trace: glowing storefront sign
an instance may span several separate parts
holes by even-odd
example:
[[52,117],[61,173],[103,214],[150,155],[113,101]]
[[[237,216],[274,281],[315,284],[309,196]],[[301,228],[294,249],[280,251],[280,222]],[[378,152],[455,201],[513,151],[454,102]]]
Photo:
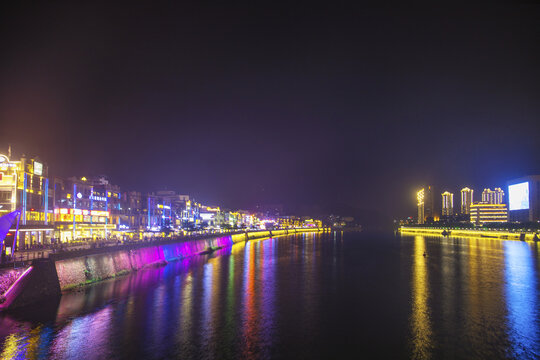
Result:
[[75,209],[59,208],[54,209],[54,214],[60,214],[67,215],[65,214],[79,215],[83,215],[100,216],[109,217],[110,212],[108,211],[95,210]]
[[8,157],[4,155],[0,155],[0,169],[5,169],[15,167],[17,167],[17,164],[15,163],[10,162]]
[[89,199],[91,200],[98,201],[107,201],[106,197],[98,196],[94,195],[90,195]]

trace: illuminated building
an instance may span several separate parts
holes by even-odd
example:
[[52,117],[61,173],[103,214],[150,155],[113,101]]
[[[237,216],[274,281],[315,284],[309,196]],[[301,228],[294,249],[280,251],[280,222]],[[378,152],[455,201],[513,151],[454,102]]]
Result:
[[[18,161],[10,160],[10,150],[7,155],[0,155],[0,217],[16,210],[20,211],[18,242],[17,247],[21,248],[35,244],[45,244],[50,243],[54,229],[52,225],[53,217],[52,205],[53,191],[49,183],[47,165],[36,158],[32,159],[24,156]],[[12,250],[15,236],[15,229],[11,229],[4,244]]]
[[508,222],[508,212],[506,204],[492,204],[481,202],[479,203],[475,203],[470,206],[470,221],[477,225],[481,225],[487,223],[493,223]]
[[146,226],[146,214],[144,210],[144,206],[145,202],[141,193],[136,191],[128,191],[121,194],[121,214],[119,217],[118,230],[124,233],[123,235],[128,234],[130,238],[140,238],[140,232],[144,230]]
[[418,217],[418,224],[424,224],[425,218],[424,198],[425,194],[425,190],[421,188],[421,190],[417,192],[417,197]]
[[[423,199],[422,202],[423,219],[421,223],[431,222],[435,220],[439,220],[435,210],[435,205],[432,186],[428,185],[421,190]],[[417,194],[417,201],[418,199],[418,192]],[[419,209],[419,216],[420,214],[420,207]]]
[[299,217],[293,216],[283,216],[279,218],[278,219],[278,226],[285,229],[290,228],[294,228],[301,227],[302,225],[302,221]]
[[93,178],[80,178],[72,177],[68,179],[55,178],[54,182],[55,196],[54,202],[55,206],[54,210],[56,235],[61,242],[67,242],[84,239],[107,239],[113,231],[118,230],[122,210],[120,201],[122,196],[118,186],[111,185],[104,176]]
[[311,219],[311,218],[303,221],[303,226],[306,227],[318,227],[318,228],[322,227],[322,222],[321,220]]
[[540,221],[540,175],[532,175],[508,181],[508,193],[509,215],[510,221],[531,222]]
[[451,193],[447,191],[446,191],[440,195],[442,195],[442,215],[445,216],[449,216],[453,215],[453,193]]
[[467,187],[466,187],[461,190],[461,214],[470,214],[470,207],[472,203],[473,205],[473,190]]
[[434,219],[436,215],[435,213],[434,204],[434,198],[432,188],[431,186],[427,186],[424,196],[424,211],[426,218],[430,218]]
[[504,203],[504,191],[500,188],[496,188],[492,190],[488,188],[482,192],[482,202],[490,204],[500,204]]
[[219,207],[203,206],[201,205],[199,214],[203,227],[212,227],[210,228],[217,226],[219,221],[218,222],[219,217],[220,209]]
[[146,230],[155,232],[172,231],[173,217],[171,205],[171,200],[166,197],[161,197],[153,193],[146,196],[146,215],[147,219],[146,224]]

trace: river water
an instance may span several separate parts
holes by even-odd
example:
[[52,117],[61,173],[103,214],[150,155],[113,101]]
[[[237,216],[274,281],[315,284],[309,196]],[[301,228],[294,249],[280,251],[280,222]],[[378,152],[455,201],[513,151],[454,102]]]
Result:
[[215,358],[220,359],[277,358],[300,359],[329,358],[377,358],[454,359],[540,358],[540,252],[538,244],[485,239],[358,233],[328,233],[295,235],[238,244],[210,255],[199,256],[96,284],[79,291],[64,294],[59,301],[47,301],[16,313],[0,315],[0,359],[115,359]]

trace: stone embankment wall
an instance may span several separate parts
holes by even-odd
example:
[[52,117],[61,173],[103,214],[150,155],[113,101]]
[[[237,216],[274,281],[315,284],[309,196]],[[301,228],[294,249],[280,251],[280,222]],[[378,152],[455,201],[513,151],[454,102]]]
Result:
[[219,247],[229,246],[238,241],[245,241],[245,234],[237,234],[241,236],[229,236],[206,239],[161,245],[157,245],[135,249],[120,250],[112,252],[67,259],[59,260],[55,262],[57,272],[60,285],[62,290],[81,285],[125,274],[129,272],[151,266],[165,264],[169,261],[189,257],[204,251],[210,247],[214,248]]
[[0,310],[24,306],[44,296],[52,296],[59,295],[64,290],[117,276],[148,267],[166,264],[168,261],[186,258],[203,252],[209,248],[218,248],[230,246],[238,242],[297,233],[322,231],[324,229],[293,229],[289,230],[257,231],[210,238],[163,244],[149,244],[145,247],[140,246],[119,248],[109,251],[105,249],[98,249],[99,253],[90,253],[86,255],[66,258],[65,254],[58,259],[41,259],[24,269],[6,271],[0,275],[0,285],[5,282],[4,290],[0,295]]

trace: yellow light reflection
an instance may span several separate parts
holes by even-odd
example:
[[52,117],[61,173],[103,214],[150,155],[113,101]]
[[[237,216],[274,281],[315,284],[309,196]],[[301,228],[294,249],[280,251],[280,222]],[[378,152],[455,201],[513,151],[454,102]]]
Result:
[[18,334],[12,334],[5,339],[3,350],[0,357],[2,359],[37,359],[39,356],[39,346],[41,339],[42,325],[40,325],[26,333]]
[[413,354],[412,358],[417,359],[425,359],[430,357],[432,346],[432,328],[430,316],[430,311],[428,302],[429,296],[429,287],[427,269],[427,258],[425,255],[425,239],[421,236],[416,236],[414,243],[414,250],[412,286],[412,310],[411,323],[413,338]]
[[5,339],[3,353],[2,351],[1,358],[4,359],[8,360],[15,359],[16,359],[18,354],[18,346],[21,339],[21,336],[18,334],[11,334]]

